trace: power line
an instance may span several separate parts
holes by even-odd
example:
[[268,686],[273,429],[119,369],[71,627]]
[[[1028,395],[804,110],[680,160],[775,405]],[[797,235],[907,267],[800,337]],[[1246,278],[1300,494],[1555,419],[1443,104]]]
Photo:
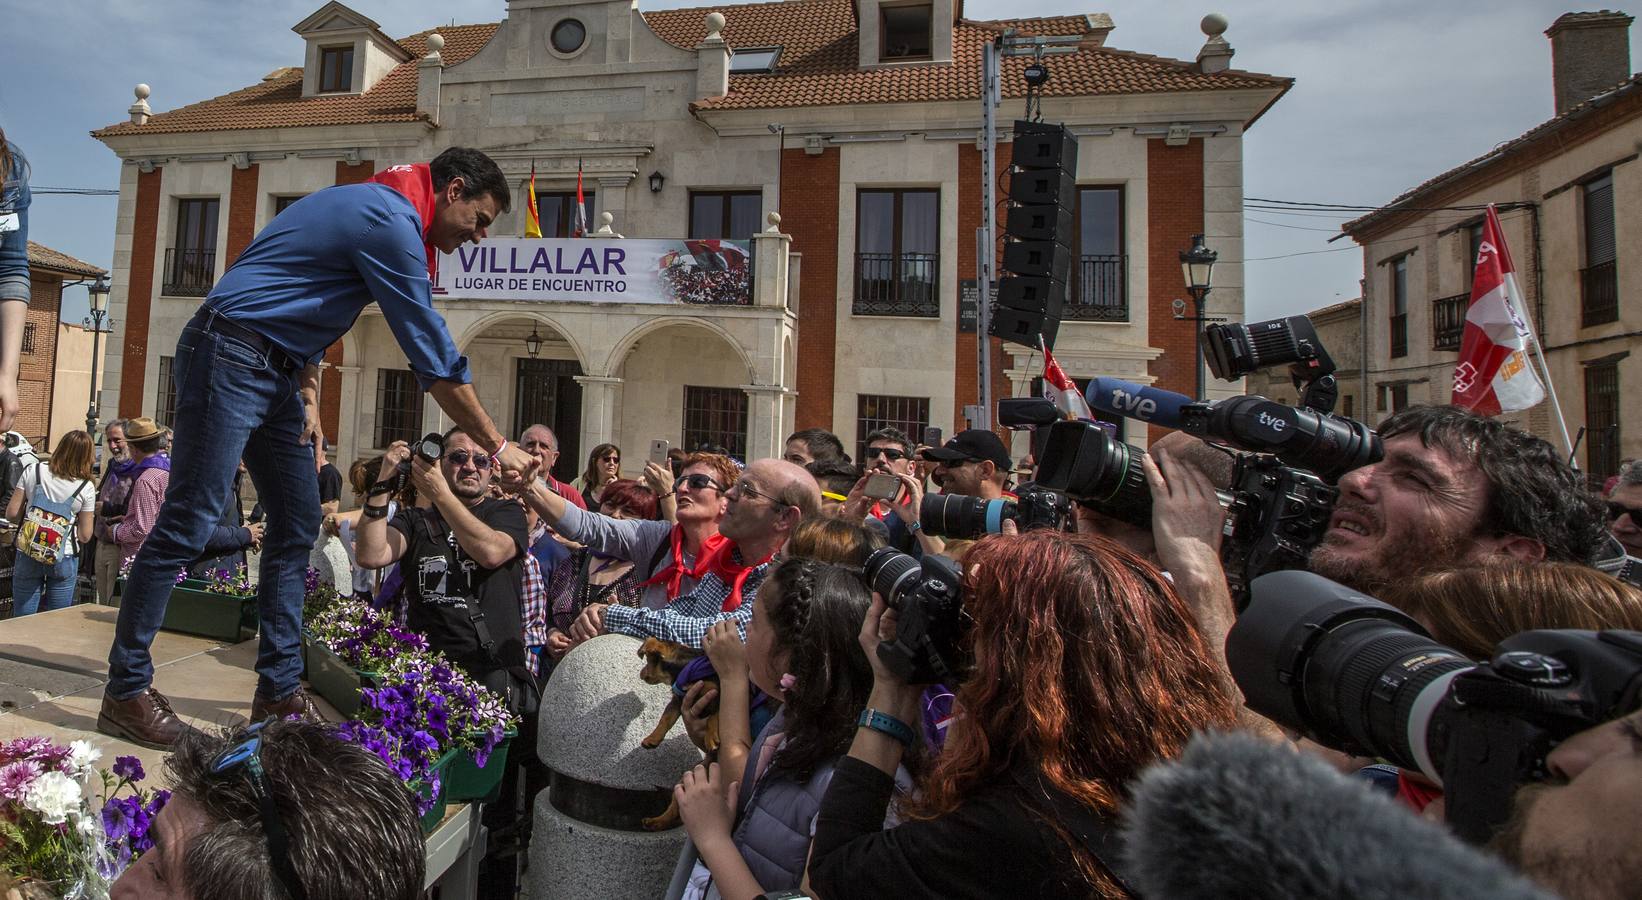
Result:
[[1265,225],[1299,230],[1303,230],[1328,233],[1338,233],[1339,229],[1335,228],[1321,228],[1267,221],[1250,217],[1245,217],[1245,221]]
[[[1341,247],[1321,250],[1305,251],[1274,256],[1253,258],[1245,258],[1243,262],[1276,260],[1299,256],[1346,251],[1355,249],[1360,250],[1359,246],[1346,245]],[[1450,229],[1439,227],[1438,229],[1398,236],[1399,241],[1439,235]],[[1508,214],[1500,216],[1501,223],[1523,218],[1527,213]]]
[[[1375,212],[1383,210],[1432,212],[1443,211],[1481,211],[1486,209],[1489,204],[1481,204],[1429,207],[1415,207],[1398,205],[1394,200],[1389,204],[1377,204],[1373,205],[1332,203],[1309,201],[1298,201],[1251,197],[1243,197],[1245,203],[1263,203],[1309,209]],[[1528,201],[1507,201],[1492,205],[1508,209],[1531,205]]]
[[30,186],[31,194],[53,194],[99,196],[119,196],[120,190],[115,190],[95,188]]

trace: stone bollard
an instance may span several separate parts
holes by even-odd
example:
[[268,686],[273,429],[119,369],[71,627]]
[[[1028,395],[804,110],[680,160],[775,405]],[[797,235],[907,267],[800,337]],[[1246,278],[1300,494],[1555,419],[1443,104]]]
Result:
[[550,787],[535,797],[529,875],[532,900],[653,900],[664,893],[686,836],[682,826],[659,832],[644,831],[639,820],[664,812],[681,773],[701,760],[701,754],[689,740],[680,721],[657,749],[644,749],[639,743],[654,729],[671,697],[670,685],[649,685],[640,680],[639,639],[606,634],[578,646],[561,661],[542,693],[539,722],[539,756],[551,773]]

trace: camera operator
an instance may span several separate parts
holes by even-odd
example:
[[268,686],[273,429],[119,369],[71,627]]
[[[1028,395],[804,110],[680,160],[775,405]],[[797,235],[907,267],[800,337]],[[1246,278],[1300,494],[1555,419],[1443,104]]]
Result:
[[893,774],[915,738],[922,686],[908,683],[884,655],[916,618],[913,608],[930,585],[875,595],[860,635],[873,669],[874,685],[848,756],[839,762],[818,814],[809,876],[818,897],[1114,897],[1127,895],[1112,867],[1122,864],[1114,829],[1126,783],[1152,761],[1177,756],[1194,730],[1228,727],[1234,710],[1185,605],[1156,570],[1134,554],[1100,537],[1035,531],[1023,535],[983,537],[966,555],[960,596],[967,629],[958,639],[954,655],[973,662],[958,681],[955,716],[939,757],[919,779],[917,798],[901,804],[907,823],[884,831],[884,814],[893,789]]
[[1350,471],[1339,479],[1340,496],[1323,541],[1309,556],[1312,571],[1366,593],[1374,594],[1398,579],[1416,573],[1496,560],[1591,562],[1602,548],[1606,530],[1600,503],[1588,493],[1581,478],[1547,441],[1490,418],[1450,406],[1416,406],[1388,417],[1377,429],[1385,444],[1382,461]]
[[941,447],[923,449],[921,458],[936,465],[931,477],[944,493],[966,495],[986,500],[996,500],[1006,496],[1004,485],[1012,465],[1011,459],[1002,442],[995,433],[984,429],[970,429],[958,433]]

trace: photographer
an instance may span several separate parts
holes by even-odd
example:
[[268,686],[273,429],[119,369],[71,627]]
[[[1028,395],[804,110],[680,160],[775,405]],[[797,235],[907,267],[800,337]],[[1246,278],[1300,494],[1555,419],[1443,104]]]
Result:
[[974,496],[984,500],[1000,499],[1006,496],[1004,485],[1012,465],[1011,459],[1002,442],[995,433],[984,429],[970,429],[958,433],[940,448],[926,448],[921,453],[921,458],[936,465],[931,477],[944,493]]
[[920,779],[918,798],[902,808],[904,824],[882,831],[895,771],[916,732],[922,687],[900,679],[881,655],[880,644],[895,641],[899,613],[887,612],[885,598],[876,595],[860,634],[875,676],[872,691],[848,756],[840,762],[821,806],[809,871],[812,890],[823,899],[867,896],[928,897],[1053,897],[1126,896],[1112,868],[1120,863],[1114,831],[1126,783],[1152,761],[1177,756],[1194,730],[1229,727],[1234,710],[1185,605],[1156,570],[1133,553],[1097,537],[1037,531],[1018,536],[990,536],[979,541],[964,558],[961,597],[969,628],[959,647],[973,664],[957,689],[956,716],[934,768]]

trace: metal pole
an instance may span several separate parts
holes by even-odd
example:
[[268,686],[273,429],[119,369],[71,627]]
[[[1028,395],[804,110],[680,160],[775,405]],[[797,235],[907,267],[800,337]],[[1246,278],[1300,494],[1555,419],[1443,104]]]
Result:
[[101,323],[103,315],[101,311],[93,309],[91,313],[93,324],[93,353],[89,391],[88,409],[86,419],[86,429],[94,444],[96,439],[96,426],[98,411],[96,401],[100,336],[102,332]]
[[1204,315],[1206,299],[1206,292],[1200,289],[1191,290],[1195,305],[1195,315],[1194,327],[1196,339],[1194,343],[1196,359],[1196,394],[1193,399],[1200,401],[1205,400],[1206,386],[1205,364],[1202,344]]
[[996,153],[997,131],[995,111],[1001,102],[999,87],[999,39],[983,45],[982,99],[983,111],[982,161],[983,173],[983,202],[982,235],[977,260],[977,340],[979,359],[979,417],[971,426],[990,430],[992,419],[992,359],[990,351],[991,300],[997,242],[996,219]]

